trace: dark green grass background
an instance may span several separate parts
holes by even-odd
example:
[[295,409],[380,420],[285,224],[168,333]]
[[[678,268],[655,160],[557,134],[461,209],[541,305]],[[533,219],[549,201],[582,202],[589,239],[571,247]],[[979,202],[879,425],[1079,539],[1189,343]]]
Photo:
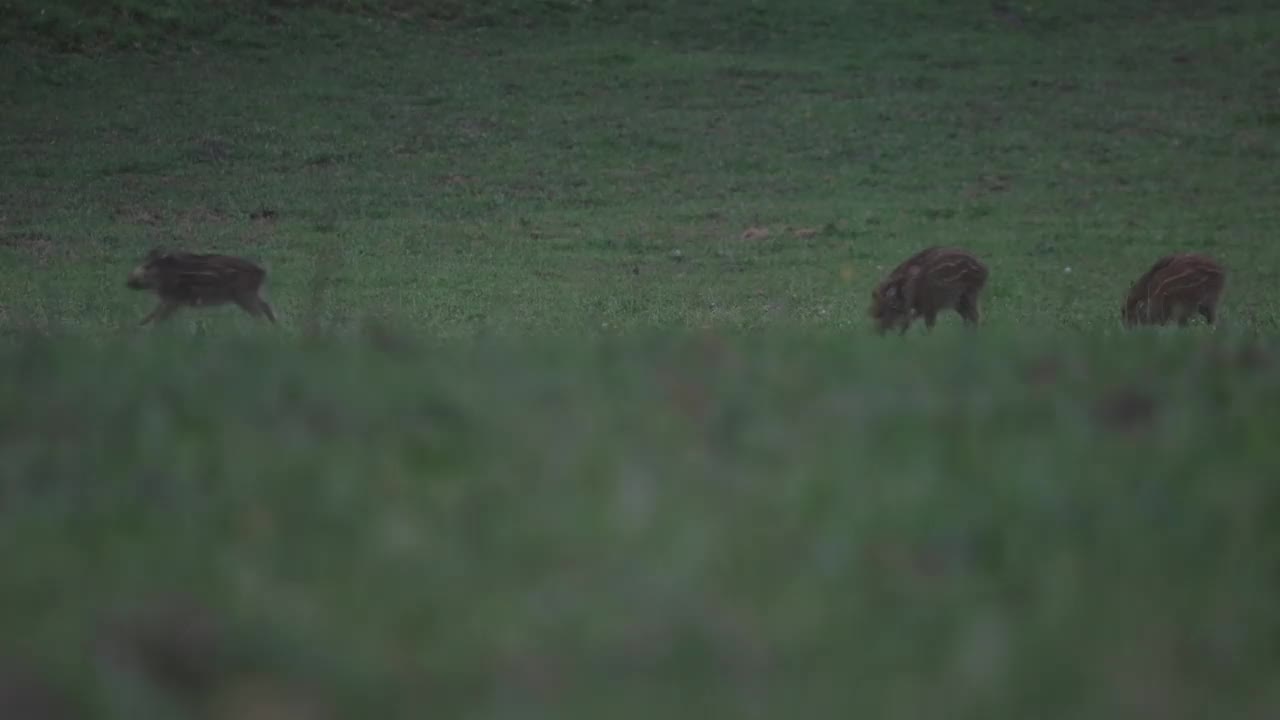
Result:
[[[1280,10],[1269,2],[624,2],[62,2],[0,2],[0,642],[0,717],[41,677],[88,718],[520,717],[1269,718],[1280,712],[1279,368],[1272,354],[1280,301]],[[933,334],[876,339],[865,313],[873,283],[906,255],[935,242],[969,247],[992,267],[981,331],[969,335],[947,314]],[[155,300],[124,288],[126,273],[156,244],[245,255],[263,263],[280,326],[261,327],[233,307],[179,314],[169,327],[136,327]],[[1220,326],[1121,332],[1117,314],[1128,284],[1162,253],[1208,251],[1229,268]],[[175,621],[154,610],[176,594],[196,598],[222,627],[193,635],[196,609],[177,603]],[[142,627],[111,633],[114,616],[131,610]]]

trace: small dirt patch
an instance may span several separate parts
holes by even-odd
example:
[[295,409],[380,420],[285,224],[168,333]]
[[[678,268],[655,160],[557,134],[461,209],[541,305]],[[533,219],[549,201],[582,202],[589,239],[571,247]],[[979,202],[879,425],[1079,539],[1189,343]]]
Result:
[[11,248],[35,260],[40,266],[44,266],[58,257],[67,254],[54,241],[52,237],[44,233],[34,232],[17,232],[0,235],[0,247]]
[[214,137],[198,138],[193,144],[188,155],[196,162],[205,163],[224,163],[234,160],[234,152],[232,144],[222,139]]
[[974,199],[998,193],[1007,192],[1011,187],[1011,178],[1007,175],[982,175],[967,185],[961,194],[967,199]]
[[186,225],[213,224],[220,224],[230,221],[230,215],[221,209],[198,206],[177,210],[173,215],[174,221]]
[[196,206],[169,211],[137,204],[118,205],[113,211],[113,218],[117,223],[155,227],[174,225],[188,226],[211,224],[221,224],[230,221],[230,215],[221,209],[202,206]]
[[119,223],[135,225],[158,226],[165,220],[163,216],[159,210],[131,204],[116,207],[112,213],[113,219]]
[[278,211],[272,208],[262,207],[250,212],[249,218],[252,222],[259,223],[273,223],[277,221],[278,217]]
[[305,166],[314,170],[320,170],[329,169],[349,162],[354,156],[348,153],[319,153],[309,157],[304,162]]
[[473,182],[474,178],[470,176],[458,174],[450,174],[438,177],[437,182],[442,185],[449,186],[465,185]]

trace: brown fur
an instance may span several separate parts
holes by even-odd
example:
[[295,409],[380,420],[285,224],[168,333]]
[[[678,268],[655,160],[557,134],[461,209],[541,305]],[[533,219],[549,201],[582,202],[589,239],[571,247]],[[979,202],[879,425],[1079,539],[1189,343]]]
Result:
[[933,329],[938,312],[952,308],[963,318],[966,325],[973,327],[981,322],[979,298],[989,276],[988,268],[973,254],[958,248],[929,247],[904,260],[873,290],[870,313],[880,334],[896,326],[903,335],[916,317],[924,317],[926,328]]
[[258,295],[266,274],[265,270],[250,261],[231,256],[215,254],[200,254],[156,248],[149,252],[144,262],[130,273],[126,284],[130,289],[154,291],[161,302],[140,324],[144,325],[153,320],[163,321],[182,306],[201,307],[234,303],[253,317],[264,316],[275,324],[274,314],[269,304]]
[[1131,287],[1121,311],[1121,319],[1126,327],[1151,324],[1165,325],[1172,319],[1180,326],[1186,326],[1193,315],[1198,312],[1211,326],[1215,323],[1218,304],[1225,285],[1225,270],[1213,258],[1197,253],[1180,253],[1166,256],[1157,260],[1150,269],[1136,280]]

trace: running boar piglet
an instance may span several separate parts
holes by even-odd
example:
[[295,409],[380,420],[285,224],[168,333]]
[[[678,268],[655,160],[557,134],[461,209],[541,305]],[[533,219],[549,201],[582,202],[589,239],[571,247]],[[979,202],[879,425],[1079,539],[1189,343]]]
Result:
[[222,254],[201,254],[157,248],[150,251],[143,262],[130,273],[126,284],[130,289],[153,291],[159,299],[159,304],[140,324],[164,321],[182,306],[203,307],[234,303],[254,318],[265,316],[270,322],[275,323],[274,314],[269,304],[259,296],[259,292],[266,275],[265,270],[248,260]]

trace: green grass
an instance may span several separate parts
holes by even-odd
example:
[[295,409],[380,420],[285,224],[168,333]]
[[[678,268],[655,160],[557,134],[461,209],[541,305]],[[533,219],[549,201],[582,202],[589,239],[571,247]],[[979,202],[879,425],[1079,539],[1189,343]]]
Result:
[[[851,343],[843,333],[780,332],[761,335],[640,333],[624,338],[414,342],[392,347],[322,339],[305,344],[230,337],[96,344],[64,339],[9,345],[0,357],[5,377],[4,611],[0,624],[7,645],[82,683],[114,717],[140,717],[130,687],[80,655],[104,613],[170,589],[195,594],[222,614],[232,667],[210,693],[220,698],[247,667],[279,685],[295,675],[322,688],[309,692],[359,717],[420,717],[424,707],[448,717],[640,717],[738,713],[834,715],[1064,718],[1139,715],[1169,704],[1190,716],[1269,717],[1274,713],[1276,427],[1280,390],[1275,348],[1221,338],[1206,346],[1192,335],[1111,339],[937,336],[927,343]],[[213,701],[179,685],[177,698],[198,705]]]
[[[0,299],[8,317],[96,332],[129,326],[146,313],[145,300],[120,290],[123,275],[153,242],[182,243],[245,253],[270,266],[270,288],[290,327],[298,327],[313,298],[317,256],[333,276],[323,317],[337,327],[383,312],[430,334],[648,326],[863,326],[867,293],[882,271],[925,243],[960,243],[983,255],[994,269],[987,306],[992,325],[1111,330],[1127,284],[1164,251],[1197,247],[1219,256],[1232,271],[1224,322],[1273,328],[1277,174],[1276,13],[1075,27],[1060,33],[1011,29],[987,12],[951,24],[848,25],[840,43],[831,29],[806,46],[803,33],[753,50],[648,40],[638,31],[572,35],[572,43],[550,34],[424,34],[397,26],[345,27],[327,42],[301,37],[301,20],[252,49],[163,56],[115,55],[80,60],[10,55],[16,90],[5,112],[5,202]],[[274,223],[249,219],[261,207],[277,211]],[[762,241],[741,238],[751,226],[770,230]]]
[[[1279,370],[1274,361],[1280,258],[1280,13],[1263,3],[1036,3],[996,12],[988,3],[493,3],[424,4],[391,18],[374,3],[139,3],[131,15],[59,1],[41,26],[33,2],[0,3],[0,214],[0,624],[1,650],[69,689],[96,718],[265,717],[266,696],[296,680],[347,717],[974,717],[1272,717],[1280,706],[1274,687]],[[92,649],[104,618],[174,589],[198,597],[226,622],[227,664],[204,690],[158,676],[140,680]],[[991,265],[983,329],[971,336],[948,314],[932,334],[876,339],[867,317],[867,295],[883,272],[923,245],[962,244]],[[136,327],[155,300],[124,288],[125,275],[155,243],[240,254],[263,262],[280,326],[260,328],[234,308],[182,313],[167,328]],[[1220,326],[1121,333],[1117,311],[1128,285],[1161,253],[1206,250],[1229,268]]]

